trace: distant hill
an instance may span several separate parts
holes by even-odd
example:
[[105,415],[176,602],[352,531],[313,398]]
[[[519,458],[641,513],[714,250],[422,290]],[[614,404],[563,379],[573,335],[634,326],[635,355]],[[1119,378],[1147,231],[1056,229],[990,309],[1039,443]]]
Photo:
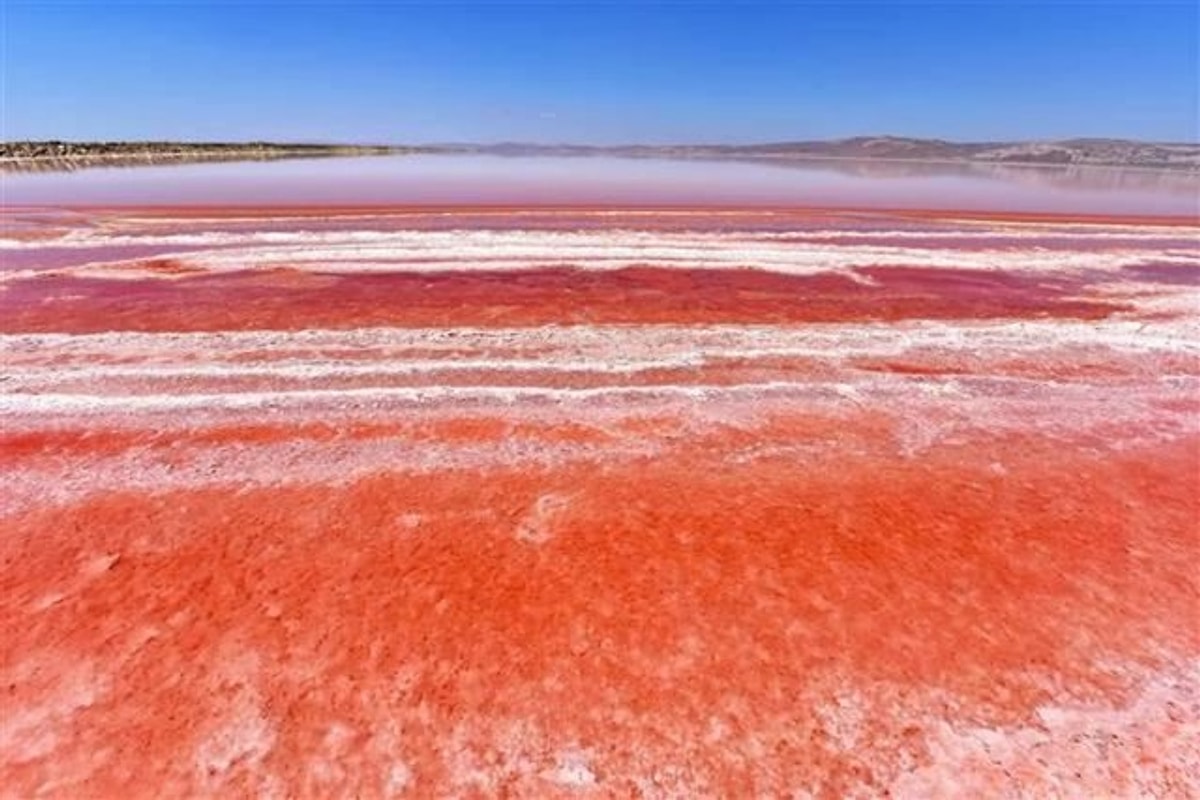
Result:
[[984,142],[970,143],[888,136],[827,140],[797,141],[744,145],[626,145],[616,146],[548,145],[509,143],[486,145],[453,145],[452,149],[511,155],[619,155],[653,157],[686,157],[780,159],[864,159],[1058,165],[1089,165],[1194,170],[1200,171],[1200,144],[1142,142],[1116,139],[1075,139],[1029,142]]

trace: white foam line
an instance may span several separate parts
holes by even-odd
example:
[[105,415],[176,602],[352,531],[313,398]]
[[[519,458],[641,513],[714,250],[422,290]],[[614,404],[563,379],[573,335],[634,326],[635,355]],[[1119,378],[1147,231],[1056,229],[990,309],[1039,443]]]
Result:
[[[656,265],[679,269],[720,269],[746,267],[786,274],[808,274],[882,265],[1018,271],[1113,270],[1148,262],[1188,265],[1200,264],[1200,253],[1151,247],[1106,249],[1098,252],[1049,250],[1037,247],[992,247],[984,250],[838,243],[831,241],[794,241],[796,233],[743,234],[622,231],[470,231],[330,232],[178,235],[157,237],[119,236],[98,240],[90,233],[72,233],[59,246],[147,244],[218,248],[158,255],[195,269],[218,272],[287,267],[324,272],[412,271],[417,272],[476,271],[515,271],[569,265],[594,271]],[[48,271],[22,270],[5,273],[0,279],[14,280],[49,274],[78,274],[110,278],[183,277],[146,268],[143,259],[122,259]],[[7,248],[46,248],[45,242],[8,242]],[[845,235],[830,230],[829,237]]]
[[[1147,248],[1108,250],[1097,252],[999,248],[972,250],[921,248],[893,246],[790,243],[771,246],[712,248],[657,246],[634,247],[605,243],[532,247],[521,244],[471,244],[423,248],[400,246],[282,247],[184,252],[161,255],[185,266],[215,272],[284,267],[326,272],[408,271],[421,272],[512,271],[568,266],[591,270],[611,270],[658,265],[676,269],[721,269],[749,267],[766,271],[800,275],[876,266],[894,266],[1002,271],[1117,270],[1146,263],[1188,265],[1200,264],[1200,253]],[[137,269],[140,260],[127,259],[106,263]],[[162,275],[151,269],[146,274]]]
[[[484,354],[513,353],[513,357],[470,358],[476,363],[523,363],[517,353],[527,349],[536,355],[524,363],[576,361],[589,364],[635,364],[671,359],[789,357],[898,353],[915,348],[1025,350],[1064,346],[1092,346],[1134,351],[1197,352],[1200,348],[1200,320],[1188,319],[1166,322],[1112,319],[1103,321],[1009,321],[948,324],[936,321],[908,321],[900,323],[819,323],[791,326],[767,325],[554,325],[532,328],[479,328],[475,327],[314,329],[292,331],[140,332],[0,334],[0,358],[13,367],[18,361],[51,357],[60,365],[65,358],[114,359],[161,359],[228,361],[243,355],[270,360],[273,351],[306,353],[303,362],[322,359],[322,348],[339,353],[333,361],[344,365],[350,357],[401,359],[404,349],[447,350],[446,363],[468,349]],[[440,363],[442,359],[415,359],[408,363]]]
[[51,240],[0,239],[0,249],[21,250],[50,247],[66,249],[117,246],[178,246],[322,245],[385,244],[416,247],[443,247],[467,241],[502,244],[520,242],[558,246],[619,243],[624,246],[672,245],[682,247],[743,245],[753,243],[794,243],[798,240],[833,241],[852,239],[959,241],[1056,238],[1082,241],[1115,239],[1152,242],[1200,237],[1200,226],[1180,228],[1154,228],[1134,227],[1116,230],[1079,230],[1069,226],[1058,228],[1017,229],[1001,227],[985,230],[962,230],[798,229],[763,231],[650,231],[631,229],[548,231],[532,229],[500,230],[459,229],[334,230],[222,231],[164,234],[112,233],[100,230],[75,230]]
[[1105,231],[1122,232],[1156,232],[1168,236],[1181,233],[1188,235],[1200,235],[1200,224],[1197,224],[1195,215],[1189,215],[1189,224],[1164,225],[1137,223],[1113,223],[1100,221],[1088,222],[1081,221],[1067,222],[1027,222],[997,221],[963,218],[942,218],[937,221],[941,223],[977,227],[986,225],[996,230],[1014,229],[1052,231],[1067,230],[1078,230],[1088,232],[1101,232]]
[[[344,361],[286,359],[251,362],[203,362],[176,364],[157,363],[77,366],[57,364],[33,364],[9,367],[0,388],[7,392],[69,381],[259,378],[310,379],[482,373],[530,373],[628,375],[664,370],[697,369],[729,366],[731,362],[749,362],[751,368],[764,359],[823,359],[834,366],[854,357],[920,355],[922,348],[900,338],[883,346],[833,349],[783,347],[688,350],[673,357],[641,360],[626,357],[616,360],[588,359],[522,358],[386,360]],[[1001,359],[1020,353],[1045,352],[1046,344],[1035,340],[996,347],[993,356]],[[1170,342],[1170,352],[1190,352],[1200,357],[1200,342]],[[941,357],[948,355],[941,347],[936,352]]]
[[[50,413],[101,413],[113,411],[172,411],[217,408],[228,410],[290,407],[300,404],[325,401],[346,402],[393,401],[413,403],[480,400],[507,403],[530,399],[572,401],[617,397],[677,397],[700,400],[722,395],[757,394],[815,388],[812,383],[802,382],[771,381],[759,383],[731,385],[711,384],[677,384],[584,388],[525,387],[451,387],[447,386],[296,390],[273,392],[131,395],[109,396],[97,395],[12,393],[0,395],[0,414],[24,415]],[[836,386],[821,385],[837,392]]]
[[[575,402],[627,397],[636,399],[671,398],[709,401],[750,396],[760,400],[776,394],[837,397],[857,402],[863,395],[864,384],[891,397],[896,392],[943,397],[993,399],[997,389],[1008,395],[1016,391],[1025,403],[1045,392],[1076,391],[1094,394],[1097,385],[1087,382],[1002,375],[960,376],[914,376],[871,373],[867,375],[848,374],[840,380],[766,381],[732,384],[665,384],[576,388],[536,386],[460,386],[372,387],[241,392],[110,395],[14,392],[0,395],[0,414],[16,417],[55,413],[70,414],[199,410],[281,410],[311,404],[319,406],[329,401],[339,408],[397,402],[413,404],[482,401],[505,404],[528,400]],[[1193,394],[1200,384],[1198,375],[1167,375],[1152,390]]]
[[191,377],[268,377],[305,378],[469,372],[530,372],[632,374],[656,370],[702,367],[707,363],[706,355],[695,353],[668,359],[616,361],[579,360],[559,361],[540,359],[460,359],[368,362],[363,363],[319,361],[261,364],[197,364],[184,366],[149,364],[142,366],[90,366],[77,368],[49,365],[9,369],[6,373],[8,380],[53,379],[160,378]]

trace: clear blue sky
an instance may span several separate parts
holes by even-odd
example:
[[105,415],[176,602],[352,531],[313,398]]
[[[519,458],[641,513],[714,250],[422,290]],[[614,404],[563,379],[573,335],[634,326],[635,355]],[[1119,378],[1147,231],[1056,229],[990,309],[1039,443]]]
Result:
[[1108,136],[1195,141],[1198,131],[1200,13],[1195,2],[1000,2],[583,3],[227,2],[76,0],[0,0],[3,11],[1,138],[135,139],[140,138],[383,141],[747,142],[884,133],[966,139]]

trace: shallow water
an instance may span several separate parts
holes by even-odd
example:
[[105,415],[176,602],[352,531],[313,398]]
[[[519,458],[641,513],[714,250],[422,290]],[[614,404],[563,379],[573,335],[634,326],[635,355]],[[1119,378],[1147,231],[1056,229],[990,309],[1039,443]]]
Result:
[[582,204],[717,206],[742,205],[781,205],[1171,215],[1200,214],[1200,175],[1137,170],[851,161],[762,162],[578,157],[511,157],[476,155],[422,155],[100,168],[54,173],[9,173],[1,176],[4,205],[76,204],[131,205],[176,204]]

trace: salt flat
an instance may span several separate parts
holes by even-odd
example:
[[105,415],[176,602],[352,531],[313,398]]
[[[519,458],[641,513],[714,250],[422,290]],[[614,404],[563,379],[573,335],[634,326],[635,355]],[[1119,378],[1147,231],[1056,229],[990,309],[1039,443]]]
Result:
[[6,796],[779,796],[1194,796],[1200,793],[1200,310],[1195,218],[786,208],[150,207],[6,210],[0,249],[0,550],[1,785]]

